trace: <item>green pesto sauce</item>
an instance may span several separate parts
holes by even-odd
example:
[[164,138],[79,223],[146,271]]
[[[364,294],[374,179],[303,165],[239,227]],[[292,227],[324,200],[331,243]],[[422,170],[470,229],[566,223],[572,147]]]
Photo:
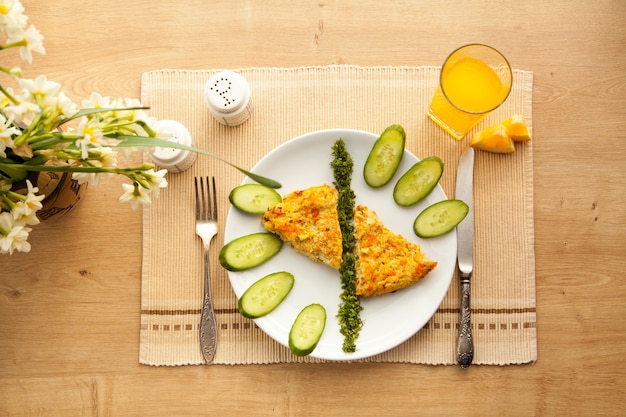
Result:
[[353,169],[353,161],[342,139],[338,139],[332,147],[334,159],[331,163],[334,173],[334,185],[338,192],[338,201],[337,205],[340,229],[342,236],[342,262],[339,269],[342,289],[341,300],[337,316],[339,320],[341,334],[344,335],[343,352],[356,352],[356,342],[363,324],[360,315],[361,310],[360,299],[356,294],[356,275],[358,259],[355,253],[356,246],[354,224],[355,194],[351,187],[351,180]]

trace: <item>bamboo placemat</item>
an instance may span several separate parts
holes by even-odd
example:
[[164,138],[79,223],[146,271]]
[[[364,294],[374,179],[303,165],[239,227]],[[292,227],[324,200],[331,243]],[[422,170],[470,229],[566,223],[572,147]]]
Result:
[[[393,122],[403,125],[407,133],[407,148],[420,158],[435,154],[445,162],[445,172],[440,183],[448,196],[453,196],[458,159],[470,136],[459,142],[450,138],[427,118],[426,111],[438,81],[439,67],[366,67],[333,65],[318,67],[235,69],[250,83],[254,108],[252,118],[238,127],[226,127],[218,123],[207,110],[203,100],[204,83],[219,70],[155,70],[142,75],[142,100],[155,118],[177,120],[188,128],[197,146],[225,157],[238,166],[249,168],[275,147],[292,138],[312,131],[330,128],[349,128],[379,133]],[[476,228],[475,269],[472,286],[472,321],[475,346],[474,364],[503,365],[535,362],[537,357],[533,203],[533,146],[532,142],[519,145],[514,154],[504,156],[477,151],[474,191]],[[140,363],[154,366],[202,364],[198,342],[198,332],[202,287],[201,241],[196,237],[192,180],[195,174],[214,175],[219,181],[219,218],[222,232],[229,206],[227,193],[243,180],[243,175],[229,166],[212,158],[200,155],[193,167],[183,173],[167,175],[169,186],[143,213],[143,251],[140,343]],[[212,286],[219,331],[215,364],[258,364],[323,361],[309,357],[297,357],[267,336],[252,321],[241,316],[225,270],[216,261],[224,238],[219,234],[212,244]],[[398,347],[362,361],[454,365],[459,316],[459,286],[457,273],[439,309],[423,329]],[[515,113],[523,114],[528,126],[532,125],[532,72],[515,70],[513,90],[506,102],[477,126],[477,130],[501,121]]]

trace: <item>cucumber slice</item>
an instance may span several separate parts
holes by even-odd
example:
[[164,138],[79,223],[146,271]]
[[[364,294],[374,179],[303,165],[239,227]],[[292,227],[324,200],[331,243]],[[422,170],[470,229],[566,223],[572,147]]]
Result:
[[415,220],[413,228],[417,236],[424,238],[429,238],[439,236],[449,232],[457,226],[467,215],[469,211],[469,206],[464,202],[460,200],[443,200],[428,207],[419,214]]
[[248,288],[241,297],[238,302],[238,307],[241,314],[246,317],[254,319],[265,315],[271,312],[281,303],[291,290],[295,281],[294,276],[288,272],[283,271],[270,274],[257,281]]
[[398,205],[407,207],[416,203],[428,195],[434,188],[437,184],[443,172],[443,163],[439,157],[431,156],[418,162],[412,167],[399,179],[394,188],[393,195],[394,200]]
[[282,197],[276,190],[260,184],[244,184],[233,189],[229,195],[229,200],[233,206],[244,212],[254,214],[262,214],[269,208],[282,201]]
[[239,271],[249,269],[259,265],[265,262],[278,253],[282,246],[282,240],[277,236],[271,233],[260,232],[240,237],[228,243],[220,250],[219,257],[220,264],[226,269],[230,271]]
[[305,307],[298,315],[291,328],[289,335],[289,347],[293,354],[297,356],[304,356],[308,355],[314,350],[318,343],[324,330],[326,322],[326,310],[321,304],[312,304]]
[[394,175],[404,154],[404,150],[406,137],[405,132],[402,126],[395,124],[386,128],[381,134],[374,144],[365,163],[363,173],[365,182],[371,187],[376,188],[382,187],[389,182]]

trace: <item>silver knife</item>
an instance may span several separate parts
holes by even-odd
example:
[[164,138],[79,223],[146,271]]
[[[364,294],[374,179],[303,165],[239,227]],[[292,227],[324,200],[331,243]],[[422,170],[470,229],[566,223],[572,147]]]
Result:
[[460,275],[461,292],[462,296],[461,305],[461,318],[457,350],[457,361],[462,368],[468,368],[472,362],[474,350],[471,327],[470,298],[470,285],[473,269],[474,220],[473,203],[473,187],[474,149],[470,146],[462,154],[459,162],[457,174],[455,198],[464,201],[469,207],[469,211],[465,218],[456,228],[458,246],[457,253],[457,258]]

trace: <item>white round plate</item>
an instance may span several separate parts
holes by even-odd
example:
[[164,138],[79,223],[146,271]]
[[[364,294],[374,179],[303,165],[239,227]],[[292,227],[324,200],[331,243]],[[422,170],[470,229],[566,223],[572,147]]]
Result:
[[[439,184],[424,200],[409,208],[399,207],[393,200],[392,191],[398,178],[419,160],[407,150],[394,177],[385,187],[374,189],[367,186],[362,175],[364,163],[378,135],[364,131],[341,129],[330,129],[308,133],[288,141],[276,148],[259,161],[252,171],[280,182],[282,186],[278,191],[283,195],[293,191],[324,184],[333,185],[333,172],[330,164],[333,158],[332,147],[337,139],[342,138],[354,162],[352,184],[357,204],[363,204],[374,210],[389,229],[420,245],[427,258],[438,262],[438,266],[426,277],[411,287],[381,296],[361,299],[363,327],[356,342],[357,352],[347,353],[342,350],[343,337],[340,333],[337,315],[341,292],[340,277],[336,270],[314,262],[285,245],[279,253],[264,264],[246,271],[229,272],[229,279],[236,295],[240,297],[251,284],[268,274],[280,271],[290,271],[295,277],[295,284],[291,292],[273,312],[254,321],[261,329],[280,344],[288,347],[288,337],[291,326],[300,310],[311,303],[321,303],[327,310],[326,328],[316,348],[310,356],[328,360],[355,360],[382,353],[404,342],[422,328],[436,311],[449,288],[456,262],[457,240],[454,232],[436,238],[421,239],[413,233],[413,223],[417,215],[426,207],[438,201],[445,200],[446,196]],[[245,214],[231,206],[226,222],[224,238],[225,243],[247,234],[266,231],[260,223],[260,216]],[[243,183],[253,183],[247,177]]]

